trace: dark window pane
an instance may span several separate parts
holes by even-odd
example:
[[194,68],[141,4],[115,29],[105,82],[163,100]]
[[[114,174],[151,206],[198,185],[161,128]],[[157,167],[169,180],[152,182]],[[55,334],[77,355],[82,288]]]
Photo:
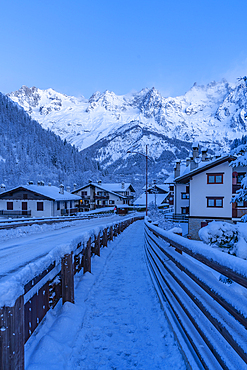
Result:
[[43,202],[37,202],[37,211],[43,211]]

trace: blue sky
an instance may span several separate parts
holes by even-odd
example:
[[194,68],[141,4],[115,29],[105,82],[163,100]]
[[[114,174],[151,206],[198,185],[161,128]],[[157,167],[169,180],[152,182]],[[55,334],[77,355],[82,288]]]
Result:
[[194,83],[205,84],[225,78],[231,81],[247,73],[247,23],[245,19],[247,0],[190,0],[186,1],[182,0],[76,0],[0,0],[0,92],[7,93],[18,89],[23,85],[30,87],[35,86],[43,89],[51,87],[60,92],[74,96],[84,95],[87,99],[97,90],[102,92],[107,89],[119,94],[125,94],[132,91],[137,91],[145,87],[155,87],[165,96],[175,96],[184,94]]

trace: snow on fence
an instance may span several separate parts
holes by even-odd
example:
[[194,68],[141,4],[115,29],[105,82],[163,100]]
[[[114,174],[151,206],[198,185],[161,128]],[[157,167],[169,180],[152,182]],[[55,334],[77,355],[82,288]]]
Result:
[[74,303],[74,275],[83,269],[83,273],[87,272],[91,272],[91,256],[96,255],[100,256],[100,247],[107,247],[108,241],[113,239],[132,223],[143,218],[143,216],[129,218],[124,221],[112,224],[104,227],[91,230],[75,240],[68,246],[63,245],[53,249],[49,254],[38,261],[30,264],[14,275],[8,280],[3,282],[0,286],[1,295],[0,302],[0,370],[24,370],[24,345],[40,323],[49,309],[54,307],[61,298],[63,303],[67,301]]
[[197,369],[220,370],[225,369],[230,370],[247,369],[247,261],[209,247],[201,242],[189,240],[183,237],[161,229],[151,224],[146,219],[145,224],[145,249],[150,273],[155,286],[168,318],[180,344],[181,349],[191,369]]

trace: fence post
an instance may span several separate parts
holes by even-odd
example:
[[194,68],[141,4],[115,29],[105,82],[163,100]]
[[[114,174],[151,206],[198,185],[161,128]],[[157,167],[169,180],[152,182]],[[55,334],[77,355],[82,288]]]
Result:
[[113,228],[111,225],[110,230],[110,239],[112,242],[113,238]]
[[24,297],[20,296],[16,301],[14,307],[4,307],[0,309],[0,368],[4,370],[24,370]]
[[103,247],[107,247],[107,229],[106,227],[103,231]]
[[95,255],[100,256],[100,234],[99,232],[97,238],[95,235],[95,245],[94,249]]
[[91,236],[87,242],[86,247],[84,251],[84,269],[83,271],[84,273],[89,272],[91,273]]
[[73,256],[73,252],[70,254],[65,254],[61,261],[61,271],[62,291],[62,300],[63,304],[67,301],[73,303],[74,303],[74,269]]

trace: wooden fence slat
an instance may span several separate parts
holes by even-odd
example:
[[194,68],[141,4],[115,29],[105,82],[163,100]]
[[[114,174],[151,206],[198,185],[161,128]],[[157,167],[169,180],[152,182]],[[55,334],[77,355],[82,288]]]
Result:
[[94,251],[95,255],[100,256],[100,233],[98,233],[97,238],[95,235],[95,242]]
[[24,297],[20,296],[16,301],[14,307],[4,307],[0,309],[0,362],[2,370],[24,370]]
[[67,301],[73,303],[74,303],[74,269],[73,256],[73,252],[69,254],[65,254],[61,261],[61,270],[62,290],[62,298],[63,304]]
[[83,257],[84,264],[83,268],[84,267],[83,271],[84,273],[89,272],[91,273],[91,237],[90,237],[86,244],[86,248],[84,250],[84,259]]

